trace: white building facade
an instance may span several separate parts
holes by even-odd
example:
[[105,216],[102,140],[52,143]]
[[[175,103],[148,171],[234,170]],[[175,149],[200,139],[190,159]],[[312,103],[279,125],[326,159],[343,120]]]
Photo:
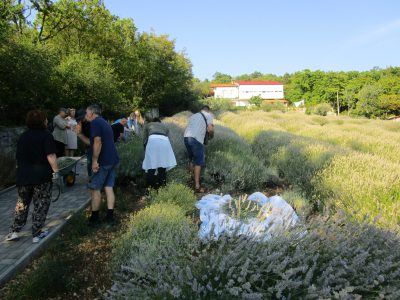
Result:
[[259,96],[264,100],[282,102],[287,102],[284,99],[284,93],[283,84],[279,82],[271,81],[238,81],[231,84],[212,84],[211,87],[214,93],[214,98],[221,98],[230,99],[234,102],[236,106],[249,106],[249,99],[254,96]]
[[237,85],[233,84],[217,84],[219,85],[215,85],[214,92],[214,98],[232,99],[237,98],[238,98],[238,90]]
[[283,85],[278,82],[263,82],[259,81],[251,82],[240,81],[237,82],[238,86],[238,94],[240,100],[247,100],[254,96],[258,96],[265,100],[280,99],[284,99]]

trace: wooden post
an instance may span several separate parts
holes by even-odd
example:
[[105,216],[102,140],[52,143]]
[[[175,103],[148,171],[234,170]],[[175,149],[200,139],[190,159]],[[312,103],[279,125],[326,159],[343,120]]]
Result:
[[337,115],[338,117],[340,113],[339,98],[339,90],[337,90]]

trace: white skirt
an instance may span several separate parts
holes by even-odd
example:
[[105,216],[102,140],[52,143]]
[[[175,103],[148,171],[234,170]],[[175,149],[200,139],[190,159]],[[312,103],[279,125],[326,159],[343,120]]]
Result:
[[175,156],[171,145],[168,137],[161,135],[149,135],[148,142],[146,146],[145,157],[143,162],[142,167],[146,172],[150,169],[165,168],[169,170],[177,165]]

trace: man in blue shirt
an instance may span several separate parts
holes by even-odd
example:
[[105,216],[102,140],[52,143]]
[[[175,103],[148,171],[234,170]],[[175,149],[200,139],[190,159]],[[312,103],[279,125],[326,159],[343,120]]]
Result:
[[115,202],[115,195],[113,189],[115,181],[116,167],[120,161],[114,144],[113,132],[110,125],[100,116],[101,111],[98,105],[90,105],[86,110],[86,118],[90,123],[90,143],[92,150],[92,172],[93,174],[89,186],[91,190],[91,203],[92,213],[89,222],[94,225],[99,223],[99,211],[101,200],[101,190],[104,186],[107,200],[107,214],[105,221],[112,224],[114,220],[113,214]]

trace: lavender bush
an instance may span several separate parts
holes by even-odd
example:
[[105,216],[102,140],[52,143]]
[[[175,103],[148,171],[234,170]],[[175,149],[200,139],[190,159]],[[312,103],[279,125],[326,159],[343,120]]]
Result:
[[[172,255],[164,256],[155,263],[154,259],[142,260],[138,263],[137,259],[128,262],[118,274],[115,284],[107,295],[107,299],[120,299],[140,297],[142,299],[358,299],[365,298],[398,299],[400,295],[400,243],[399,236],[392,232],[382,230],[370,225],[349,222],[347,217],[336,216],[328,219],[318,218],[306,226],[300,227],[289,235],[280,237],[266,243],[256,242],[243,236],[234,238],[224,237],[217,241],[205,244],[195,243],[189,239],[178,247],[172,247],[171,243],[157,243],[159,254],[166,253],[167,249],[180,249]],[[151,269],[151,280],[137,280],[137,274],[148,274]],[[154,248],[151,242],[147,247]],[[170,236],[171,230],[166,230]]]

